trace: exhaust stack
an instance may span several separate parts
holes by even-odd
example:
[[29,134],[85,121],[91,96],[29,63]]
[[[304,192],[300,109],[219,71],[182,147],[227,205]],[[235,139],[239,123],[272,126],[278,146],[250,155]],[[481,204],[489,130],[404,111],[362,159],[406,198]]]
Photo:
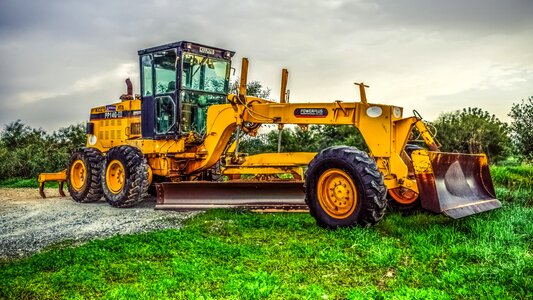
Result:
[[129,77],[125,81],[127,88],[127,94],[124,94],[120,96],[120,100],[124,101],[128,100],[132,100],[134,99],[133,94],[133,88],[132,83]]

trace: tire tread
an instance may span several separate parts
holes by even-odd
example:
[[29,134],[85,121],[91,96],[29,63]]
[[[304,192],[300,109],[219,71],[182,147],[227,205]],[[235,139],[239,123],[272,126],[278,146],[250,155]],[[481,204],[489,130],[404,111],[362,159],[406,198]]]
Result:
[[[101,175],[102,163],[104,158],[101,152],[95,148],[84,148],[86,147],[75,150],[71,155],[67,169],[68,190],[74,201],[82,203],[87,203],[99,201],[103,197],[103,193],[101,185],[102,179]],[[74,190],[70,183],[70,168],[73,162],[80,159],[85,163],[88,174],[89,185],[80,192]]]
[[[318,225],[322,227],[334,229],[340,227],[347,227],[355,225],[366,226],[376,225],[383,217],[387,206],[386,201],[386,188],[384,184],[383,177],[374,160],[368,156],[368,154],[354,147],[342,146],[334,146],[321,151],[311,162],[306,173],[306,179],[305,186],[306,196],[305,200],[310,209],[311,214],[316,220]],[[357,174],[364,189],[363,194],[365,199],[357,199],[362,202],[361,212],[355,224],[341,225],[332,223],[321,217],[315,205],[320,205],[317,203],[311,203],[311,200],[314,196],[315,188],[309,187],[309,181],[315,171],[324,165],[328,165],[336,161],[343,161]]]
[[[142,201],[148,190],[148,172],[146,159],[140,150],[134,147],[125,145],[112,148],[106,155],[106,162],[105,166],[107,166],[113,157],[117,157],[125,162],[123,164],[126,170],[127,177],[125,181],[125,193],[113,194],[107,187],[105,180],[102,181],[102,186],[106,200],[111,205],[118,208],[126,208],[131,207]],[[102,168],[102,178],[105,178],[106,168]]]

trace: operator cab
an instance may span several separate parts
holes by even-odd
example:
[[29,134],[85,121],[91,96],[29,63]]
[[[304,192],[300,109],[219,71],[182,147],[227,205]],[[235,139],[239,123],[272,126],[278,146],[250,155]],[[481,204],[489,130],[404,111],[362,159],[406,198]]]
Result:
[[138,51],[140,62],[142,111],[142,137],[157,139],[183,135],[193,131],[202,137],[206,132],[206,124],[207,110],[210,105],[226,103],[229,89],[229,80],[231,65],[231,59],[235,52],[185,41],[181,41]]

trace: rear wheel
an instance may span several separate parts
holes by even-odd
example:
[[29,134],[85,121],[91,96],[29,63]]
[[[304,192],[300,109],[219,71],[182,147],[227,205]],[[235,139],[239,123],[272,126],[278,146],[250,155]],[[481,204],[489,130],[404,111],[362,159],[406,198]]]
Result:
[[358,225],[365,226],[377,224],[383,217],[386,206],[386,191],[382,175],[377,168],[376,163],[364,152],[353,147],[343,146],[337,146],[322,150],[310,163],[306,175],[305,187],[306,201],[310,209],[311,214],[316,220],[318,225],[328,228],[348,227]]
[[102,169],[102,187],[104,195],[108,203],[113,206],[123,208],[130,207],[142,201],[144,196],[147,191],[149,184],[148,166],[144,157],[139,149],[129,146],[119,146],[113,148],[107,153],[104,166]]
[[81,148],[72,153],[70,157],[67,169],[67,178],[68,190],[74,201],[83,203],[99,201],[103,195],[101,184],[101,175],[102,163],[104,159],[102,154],[98,149],[92,148]]

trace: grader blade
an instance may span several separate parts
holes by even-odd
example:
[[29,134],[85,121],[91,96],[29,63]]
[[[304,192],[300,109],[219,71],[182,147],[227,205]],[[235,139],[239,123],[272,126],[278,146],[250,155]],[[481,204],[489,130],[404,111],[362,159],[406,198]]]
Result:
[[165,183],[156,184],[157,196],[156,209],[175,210],[200,210],[216,208],[244,208],[252,210],[299,210],[308,209],[304,199],[303,182],[202,182],[193,182]]
[[496,199],[493,185],[486,156],[482,154],[463,154],[436,152],[419,150],[412,153],[416,179],[419,187],[422,207],[432,212],[441,213],[452,218],[456,219],[494,209],[501,207],[500,201]]

